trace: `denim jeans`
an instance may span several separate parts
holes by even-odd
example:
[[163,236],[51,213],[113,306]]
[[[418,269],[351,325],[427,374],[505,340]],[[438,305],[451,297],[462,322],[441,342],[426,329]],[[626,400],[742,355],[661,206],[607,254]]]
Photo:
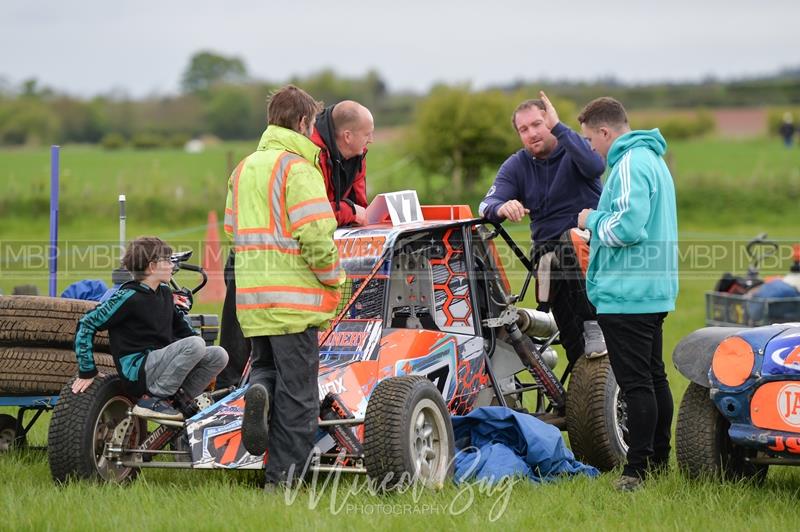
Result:
[[172,396],[182,387],[192,398],[202,393],[226,365],[228,361],[227,353],[223,348],[216,346],[206,346],[205,342],[200,336],[191,336],[176,341],[160,349],[152,351],[148,354],[145,363],[145,372],[148,391],[154,396],[166,398]]

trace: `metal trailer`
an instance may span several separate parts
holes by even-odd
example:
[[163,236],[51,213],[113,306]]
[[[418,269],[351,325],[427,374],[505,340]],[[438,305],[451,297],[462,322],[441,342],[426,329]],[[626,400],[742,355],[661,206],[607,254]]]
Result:
[[[16,416],[4,413],[0,414],[0,453],[7,452],[16,448],[27,447],[27,435],[42,414],[53,409],[58,400],[58,395],[41,395],[37,396],[0,396],[0,407],[18,407]],[[26,422],[25,417],[27,412],[33,412],[33,416]]]

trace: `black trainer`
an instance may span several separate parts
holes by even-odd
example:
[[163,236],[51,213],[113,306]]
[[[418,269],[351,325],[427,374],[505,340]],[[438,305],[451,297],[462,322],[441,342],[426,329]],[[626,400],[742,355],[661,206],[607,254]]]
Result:
[[163,398],[153,396],[140,399],[131,411],[133,415],[145,418],[170,420],[175,421],[184,421],[184,415],[174,408]]
[[257,456],[265,453],[267,449],[268,427],[269,401],[267,389],[262,384],[252,384],[245,394],[245,403],[244,414],[242,424],[242,443],[245,449],[253,456]]

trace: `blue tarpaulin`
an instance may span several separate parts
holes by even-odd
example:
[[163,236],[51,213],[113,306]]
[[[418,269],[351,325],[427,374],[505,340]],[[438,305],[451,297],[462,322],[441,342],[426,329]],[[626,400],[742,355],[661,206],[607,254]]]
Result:
[[593,477],[599,475],[599,471],[576,460],[565,444],[558,428],[543,422],[528,414],[520,413],[506,407],[480,407],[465,416],[453,416],[452,420],[457,454],[455,460],[455,481],[459,483],[474,480],[496,482],[507,476],[526,476],[534,482],[549,480],[560,475],[584,474]]
[[66,298],[78,299],[95,301],[99,301],[108,288],[102,280],[81,280],[70,285],[62,292],[61,297]]

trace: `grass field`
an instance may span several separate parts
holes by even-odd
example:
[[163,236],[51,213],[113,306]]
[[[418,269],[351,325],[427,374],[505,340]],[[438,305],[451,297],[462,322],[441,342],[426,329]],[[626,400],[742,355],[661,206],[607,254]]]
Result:
[[[348,494],[349,481],[340,484],[336,493],[303,492],[289,505],[281,495],[263,496],[249,475],[156,470],[146,471],[130,486],[121,488],[78,483],[60,489],[52,485],[44,451],[30,450],[0,456],[0,529],[168,529],[179,523],[198,529],[371,529],[378,525],[389,530],[494,528],[591,529],[782,529],[796,526],[800,471],[773,466],[764,486],[722,485],[712,482],[689,482],[675,472],[648,483],[647,489],[635,494],[617,494],[611,489],[613,474],[541,485],[520,482],[495,493],[481,492],[478,486],[384,496]],[[797,210],[800,187],[800,151],[787,151],[774,141],[724,141],[708,140],[673,144],[671,161],[680,198],[681,290],[677,307],[665,324],[665,353],[670,353],[680,338],[704,324],[704,294],[724,270],[742,273],[746,266],[740,254],[745,239],[765,230],[786,244],[800,241]],[[60,239],[74,244],[61,254],[59,290],[80,277],[108,277],[108,266],[88,261],[82,251],[88,246],[107,249],[117,240],[116,196],[125,192],[129,197],[128,235],[157,234],[175,243],[195,248],[202,242],[206,211],[223,207],[228,150],[237,158],[250,151],[248,145],[224,145],[197,156],[176,152],[103,152],[84,147],[66,148],[62,156],[63,183]],[[46,150],[0,151],[0,188],[6,191],[0,201],[1,290],[8,294],[14,285],[32,282],[46,294],[46,252],[40,247],[47,242],[48,163]],[[370,193],[416,187],[424,203],[443,203],[442,176],[429,179],[395,145],[374,145],[370,153]],[[668,364],[676,407],[687,382]],[[41,421],[30,436],[33,446],[46,443],[46,420]],[[786,254],[766,266],[765,273],[782,273],[789,267]],[[508,227],[519,242],[527,242],[527,225],[519,224]],[[195,308],[204,312],[219,312],[220,304],[206,303]],[[517,287],[522,275],[512,272]],[[69,261],[74,252],[81,260]]]

